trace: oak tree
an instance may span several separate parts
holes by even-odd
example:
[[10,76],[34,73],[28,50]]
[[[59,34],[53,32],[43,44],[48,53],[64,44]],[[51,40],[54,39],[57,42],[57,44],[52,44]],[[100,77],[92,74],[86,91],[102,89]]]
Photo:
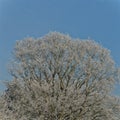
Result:
[[120,119],[120,107],[119,98],[118,98],[111,94],[113,88],[115,83],[119,80],[119,69],[116,67],[109,50],[104,48],[93,40],[86,40],[74,39],[67,35],[62,34],[57,32],[52,32],[42,37],[37,39],[33,38],[26,38],[23,40],[17,41],[15,47],[13,60],[10,67],[10,72],[13,77],[13,80],[7,83],[7,88],[2,97],[4,105],[2,110],[5,114],[6,118],[18,120],[81,120],[115,120]]

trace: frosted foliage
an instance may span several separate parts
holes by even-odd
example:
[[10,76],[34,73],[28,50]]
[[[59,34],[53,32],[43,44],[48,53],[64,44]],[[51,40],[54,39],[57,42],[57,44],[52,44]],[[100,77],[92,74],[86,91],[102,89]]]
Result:
[[119,113],[120,109],[119,98],[110,95],[112,89],[116,81],[119,80],[119,70],[116,68],[108,50],[104,48],[95,42],[90,40],[86,40],[72,39],[70,36],[55,32],[53,32],[48,34],[41,38],[36,39],[32,38],[27,38],[23,40],[16,42],[14,53],[14,59],[10,67],[10,72],[13,77],[13,81],[7,83],[7,89],[2,97],[3,106],[1,112],[4,113],[5,118],[3,120],[9,119],[10,120],[116,120],[120,119]]

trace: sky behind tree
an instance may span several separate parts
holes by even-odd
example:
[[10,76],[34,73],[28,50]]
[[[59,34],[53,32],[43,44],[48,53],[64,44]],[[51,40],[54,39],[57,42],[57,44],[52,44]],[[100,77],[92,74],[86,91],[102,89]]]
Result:
[[[94,40],[99,43],[104,47],[109,49],[113,58],[114,59],[117,66],[120,66],[120,57],[119,53],[120,49],[120,1],[118,0],[0,0],[0,59],[0,80],[7,80],[11,79],[11,78],[7,71],[7,65],[12,56],[12,54],[16,40],[20,40],[26,37],[35,37],[35,38],[43,36],[49,32],[52,31],[56,31],[64,33],[69,35],[74,38],[87,39],[88,37]],[[118,87],[117,85],[116,94],[120,94],[119,85]]]

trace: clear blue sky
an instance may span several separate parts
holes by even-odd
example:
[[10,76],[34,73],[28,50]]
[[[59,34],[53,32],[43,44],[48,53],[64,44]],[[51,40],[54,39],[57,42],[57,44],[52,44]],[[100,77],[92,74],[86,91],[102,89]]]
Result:
[[[12,53],[16,40],[19,40],[29,36],[38,37],[42,36],[49,32],[50,31],[56,31],[69,34],[73,37],[75,38],[79,38],[84,39],[89,37],[93,39],[101,44],[105,47],[111,50],[111,54],[116,63],[117,66],[120,66],[120,53],[119,55],[120,49],[120,0],[0,0],[0,80],[5,80],[10,79],[10,76],[8,75],[6,66],[9,61],[11,57]],[[119,90],[120,87],[117,87],[116,93],[120,95]]]

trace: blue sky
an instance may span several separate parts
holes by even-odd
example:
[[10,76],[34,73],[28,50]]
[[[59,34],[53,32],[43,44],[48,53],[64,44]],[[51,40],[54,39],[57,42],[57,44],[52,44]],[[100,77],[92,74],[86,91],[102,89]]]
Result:
[[[42,36],[46,34],[50,31],[56,31],[68,34],[74,38],[78,38],[85,39],[89,37],[97,42],[101,44],[106,48],[110,49],[111,50],[111,54],[116,63],[117,66],[120,66],[120,54],[119,56],[120,48],[120,1],[118,0],[0,0],[0,80],[6,80],[10,79],[10,76],[7,71],[7,67],[6,67],[9,62],[10,58],[11,60],[12,53],[16,40],[19,40],[29,36],[38,37]],[[120,86],[119,88],[118,86],[115,93],[120,95],[119,90]],[[2,89],[2,84],[1,87]]]

